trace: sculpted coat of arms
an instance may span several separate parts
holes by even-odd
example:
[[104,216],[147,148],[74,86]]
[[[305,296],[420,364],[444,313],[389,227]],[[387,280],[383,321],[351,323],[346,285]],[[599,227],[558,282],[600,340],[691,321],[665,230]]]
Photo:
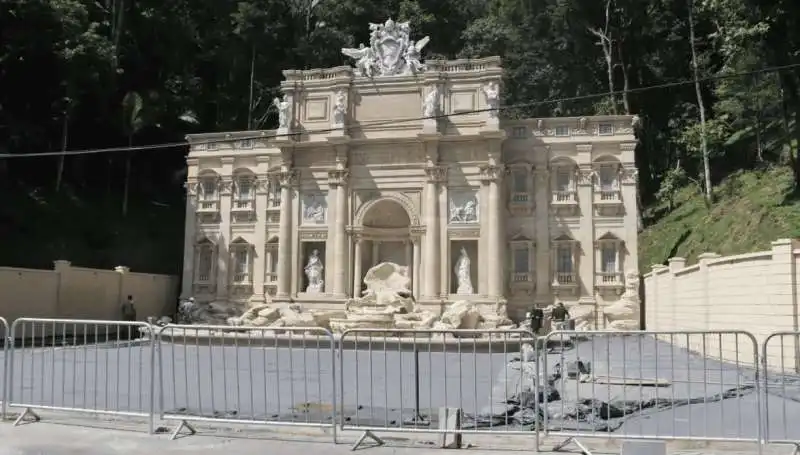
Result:
[[425,71],[425,66],[421,61],[421,52],[430,40],[427,36],[415,42],[410,39],[411,29],[409,22],[396,22],[389,18],[384,24],[370,23],[370,46],[366,47],[363,43],[357,48],[343,48],[341,53],[356,60],[356,68],[361,76],[368,77],[416,74]]

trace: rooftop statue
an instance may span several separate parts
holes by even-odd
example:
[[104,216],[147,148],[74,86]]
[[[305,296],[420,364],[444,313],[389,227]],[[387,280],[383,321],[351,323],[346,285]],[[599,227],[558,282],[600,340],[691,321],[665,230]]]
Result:
[[356,60],[356,68],[361,77],[371,77],[415,74],[425,71],[425,65],[421,63],[421,52],[430,40],[428,36],[416,41],[410,39],[411,28],[408,22],[395,23],[390,17],[384,24],[370,23],[370,44],[367,48],[363,43],[357,48],[343,48],[341,53]]

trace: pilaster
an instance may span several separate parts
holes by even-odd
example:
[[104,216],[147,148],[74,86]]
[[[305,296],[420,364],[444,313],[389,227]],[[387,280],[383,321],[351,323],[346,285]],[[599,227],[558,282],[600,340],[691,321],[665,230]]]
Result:
[[180,298],[187,299],[193,296],[194,273],[195,267],[195,243],[197,216],[196,211],[197,183],[195,179],[190,179],[183,185],[186,191],[185,214],[184,251],[182,275],[182,282]]
[[261,303],[265,302],[265,282],[267,262],[266,239],[266,209],[268,204],[269,182],[267,171],[269,162],[269,158],[264,156],[257,157],[257,173],[255,185],[255,208],[256,212],[255,235],[255,241],[253,255],[253,275],[252,279],[253,287],[253,296],[251,300],[255,303]]
[[292,215],[294,188],[297,182],[297,174],[295,170],[285,167],[276,176],[280,183],[281,191],[281,198],[279,228],[278,265],[278,270],[276,298],[281,299],[288,299],[291,288],[292,272],[292,252],[293,248]]
[[626,221],[625,226],[625,245],[628,253],[625,264],[627,269],[638,270],[638,253],[639,210],[637,197],[638,191],[638,171],[633,165],[628,166],[624,166],[620,172],[621,194]]
[[535,247],[536,261],[535,269],[536,277],[536,304],[550,303],[551,285],[551,260],[550,210],[551,194],[549,182],[549,173],[546,167],[537,166],[534,170],[535,212],[535,237],[536,243]]
[[219,218],[220,216],[218,250],[217,261],[218,267],[217,272],[216,301],[226,301],[228,297],[228,289],[230,278],[228,267],[230,260],[231,211],[232,197],[232,172],[234,159],[231,157],[222,157],[222,170],[218,190],[220,201]]
[[580,300],[586,302],[595,300],[595,260],[594,247],[595,241],[593,199],[593,180],[594,172],[591,165],[583,165],[578,169],[577,180],[578,201],[580,212],[579,228],[574,238],[579,242],[580,251],[576,252],[578,269],[577,271],[580,284]]

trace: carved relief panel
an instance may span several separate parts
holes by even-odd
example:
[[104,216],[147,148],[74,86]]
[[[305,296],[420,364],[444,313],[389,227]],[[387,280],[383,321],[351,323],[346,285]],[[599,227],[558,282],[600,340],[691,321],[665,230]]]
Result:
[[479,222],[479,212],[478,193],[476,189],[451,189],[449,192],[449,212],[448,217],[450,224],[454,224],[475,223]]
[[325,193],[319,192],[309,193],[303,195],[302,200],[301,212],[302,218],[302,224],[306,225],[325,224],[327,217],[327,210],[328,208]]

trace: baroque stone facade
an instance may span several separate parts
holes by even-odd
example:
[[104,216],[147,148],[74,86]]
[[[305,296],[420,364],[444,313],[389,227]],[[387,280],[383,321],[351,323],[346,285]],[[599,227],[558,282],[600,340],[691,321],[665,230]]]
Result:
[[365,271],[382,261],[408,266],[412,293],[421,306],[439,312],[453,301],[470,300],[492,313],[498,302],[506,301],[510,317],[518,319],[534,305],[546,307],[559,300],[574,308],[588,326],[605,327],[602,308],[616,303],[625,290],[625,270],[637,270],[637,221],[634,116],[612,116],[510,120],[498,109],[502,72],[499,58],[420,62],[419,54],[428,38],[413,42],[408,23],[371,24],[371,46],[342,51],[357,59],[356,66],[284,72],[283,97],[274,102],[280,121],[278,130],[190,134],[182,296],[245,307],[268,300],[297,302],[310,308],[335,309],[362,292]]

